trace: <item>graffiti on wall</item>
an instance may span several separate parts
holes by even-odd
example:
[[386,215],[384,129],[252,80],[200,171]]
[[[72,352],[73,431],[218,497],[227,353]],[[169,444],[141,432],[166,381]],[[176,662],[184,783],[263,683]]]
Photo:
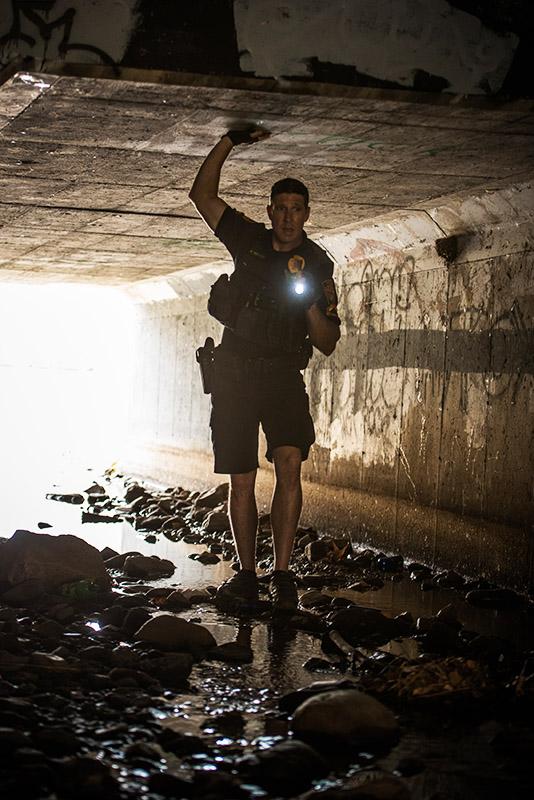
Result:
[[90,2],[59,0],[0,0],[0,19],[9,21],[4,29],[0,28],[0,68],[19,58],[33,58],[37,69],[43,68],[46,62],[57,60],[102,64],[116,68],[124,53],[134,27],[136,0],[110,4],[102,0],[94,0]]
[[[465,446],[458,444],[466,459],[478,447],[484,447],[484,433],[488,408],[506,409],[507,419],[515,403],[529,403],[534,393],[534,330],[532,326],[532,297],[528,296],[529,275],[516,279],[524,265],[515,263],[516,286],[508,291],[492,284],[500,270],[496,261],[472,274],[468,265],[456,273],[434,262],[426,268],[392,248],[378,258],[367,258],[365,243],[360,243],[356,279],[340,287],[340,307],[346,330],[334,354],[334,386],[329,399],[325,395],[329,386],[321,374],[330,364],[312,365],[309,375],[310,396],[319,433],[318,441],[331,451],[331,458],[358,458],[367,466],[380,464],[391,469],[397,461],[410,480],[410,460],[431,457],[425,453],[428,437],[439,440],[441,424],[454,428],[455,436],[466,437]],[[503,292],[513,299],[498,311],[495,307],[497,300],[504,305]],[[402,450],[406,436],[411,443],[408,454]]]

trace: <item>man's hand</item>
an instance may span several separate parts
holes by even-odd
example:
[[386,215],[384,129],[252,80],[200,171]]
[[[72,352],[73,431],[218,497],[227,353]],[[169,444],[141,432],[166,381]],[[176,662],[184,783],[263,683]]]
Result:
[[242,144],[250,145],[267,138],[270,136],[270,132],[260,128],[248,127],[248,128],[239,130],[239,129],[230,130],[225,134],[230,140],[234,146]]

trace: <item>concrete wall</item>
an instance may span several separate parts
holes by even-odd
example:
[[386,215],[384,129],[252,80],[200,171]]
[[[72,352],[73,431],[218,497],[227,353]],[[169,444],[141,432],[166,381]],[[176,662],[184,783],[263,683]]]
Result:
[[119,77],[122,68],[134,68],[287,78],[305,76],[311,80],[353,85],[410,88],[420,91],[491,94],[501,91],[532,95],[528,79],[532,65],[532,31],[530,6],[526,0],[515,0],[512,9],[502,4],[474,4],[467,0],[379,0],[371,4],[366,0],[325,3],[318,0],[289,0],[277,5],[267,0],[198,0],[194,3],[137,0],[0,0],[0,72],[16,62],[44,72],[57,62],[105,65]]
[[[336,262],[343,335],[332,358],[315,355],[306,375],[318,437],[305,468],[306,480],[332,487],[330,503],[311,504],[315,523],[351,530],[362,541],[473,574],[484,573],[524,587],[529,582],[534,513],[534,191],[528,184],[472,197],[449,198],[443,205],[385,216],[368,225],[327,234],[319,240]],[[203,470],[209,469],[209,401],[201,392],[193,351],[209,335],[217,334],[217,324],[205,313],[206,291],[220,270],[220,266],[167,279],[168,297],[139,305],[137,409],[133,427],[140,445],[136,458],[141,469],[169,480],[183,469],[185,451],[197,452]],[[162,293],[157,284],[147,284],[135,290],[147,299],[151,291]],[[436,241],[444,240],[450,261],[437,254]]]
[[499,34],[483,25],[474,15],[453,7],[445,0],[379,0],[371,5],[367,0],[349,0],[337,6],[314,0],[285,0],[284,4],[277,7],[269,0],[236,0],[233,8],[242,69],[257,76],[313,76],[313,62],[321,62],[355,67],[360,74],[377,76],[392,84],[414,88],[425,78],[427,89],[451,91],[455,93],[480,94],[499,90],[510,67],[519,39],[513,34]]

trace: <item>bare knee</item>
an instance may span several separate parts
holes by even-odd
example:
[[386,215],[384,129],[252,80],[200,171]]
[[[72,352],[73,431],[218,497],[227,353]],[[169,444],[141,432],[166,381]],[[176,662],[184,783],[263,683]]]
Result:
[[256,470],[249,472],[230,475],[230,497],[237,500],[252,498],[254,494],[256,474]]
[[300,486],[300,480],[302,457],[300,449],[292,446],[281,446],[273,450],[273,460],[278,484],[285,487],[292,488]]

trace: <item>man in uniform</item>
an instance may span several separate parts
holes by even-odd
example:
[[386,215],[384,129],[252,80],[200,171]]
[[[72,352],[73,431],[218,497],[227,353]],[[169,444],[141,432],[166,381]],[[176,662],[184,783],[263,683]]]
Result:
[[275,487],[271,506],[274,570],[268,586],[274,612],[292,612],[297,606],[296,585],[289,564],[302,505],[301,465],[316,437],[301,370],[305,368],[314,346],[327,356],[332,353],[340,336],[332,262],[321,248],[306,237],[303,227],[309,216],[308,189],[299,181],[288,177],[274,184],[267,212],[273,228],[251,220],[231,208],[219,196],[220,169],[236,145],[257,145],[270,134],[259,129],[249,131],[229,131],[219,140],[200,167],[189,196],[201,216],[232,255],[235,267],[230,279],[224,274],[212,287],[208,311],[225,325],[221,343],[216,349],[210,422],[215,459],[215,472],[230,474],[229,514],[240,570],[218,588],[218,601],[254,602],[258,597],[255,556],[258,516],[255,495],[255,482],[258,465],[258,434],[260,422],[267,440],[267,458],[275,464]]

